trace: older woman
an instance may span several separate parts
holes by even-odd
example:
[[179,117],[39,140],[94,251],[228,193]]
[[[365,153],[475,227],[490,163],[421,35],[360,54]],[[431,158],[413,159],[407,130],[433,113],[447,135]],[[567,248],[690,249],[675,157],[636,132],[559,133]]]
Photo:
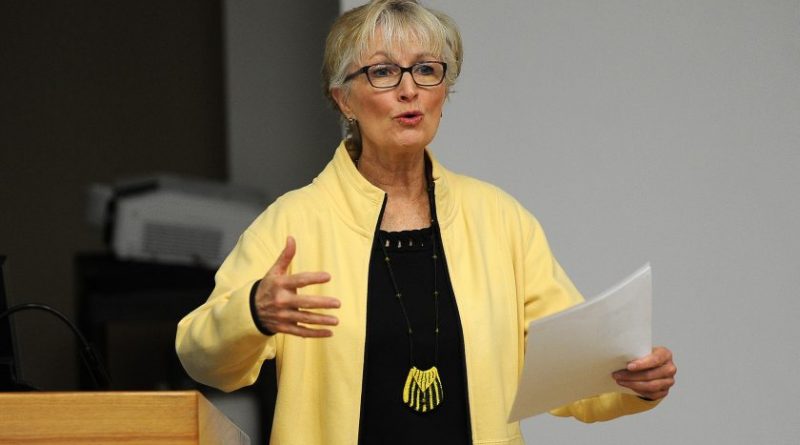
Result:
[[[377,0],[343,14],[334,24],[327,41],[323,74],[327,94],[347,122],[348,135],[314,183],[281,197],[253,222],[217,273],[216,286],[208,301],[180,322],[175,344],[188,373],[200,382],[229,391],[254,383],[264,360],[276,359],[279,389],[271,442],[278,444],[467,443],[522,444],[518,423],[507,422],[524,358],[527,323],[583,301],[553,257],[539,223],[518,202],[495,187],[445,170],[426,148],[437,132],[445,100],[459,73],[462,57],[460,36],[451,19],[409,0]],[[619,393],[604,394],[556,409],[553,413],[590,422],[648,410],[669,392],[675,370],[669,350],[657,347],[652,354],[632,362],[614,377],[642,397]]]

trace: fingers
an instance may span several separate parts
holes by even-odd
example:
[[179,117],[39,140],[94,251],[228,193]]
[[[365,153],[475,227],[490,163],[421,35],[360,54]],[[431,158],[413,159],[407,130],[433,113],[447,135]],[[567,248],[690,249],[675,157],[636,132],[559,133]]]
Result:
[[266,274],[268,276],[272,275],[274,280],[274,284],[278,287],[292,290],[313,284],[320,284],[330,281],[330,274],[323,272],[303,272],[287,276],[286,274],[296,252],[296,242],[292,236],[288,236],[286,240],[286,245],[274,264]]
[[328,337],[334,334],[328,329],[311,328],[307,325],[332,326],[338,325],[338,317],[316,313],[306,309],[335,309],[340,307],[340,301],[336,298],[312,295],[297,295],[297,289],[314,284],[321,284],[330,281],[331,275],[325,272],[303,272],[287,275],[290,265],[296,254],[296,243],[294,237],[288,236],[283,250],[259,284],[255,300],[256,315],[260,324],[273,333],[284,333],[304,337]]
[[278,293],[268,306],[278,311],[282,309],[339,309],[342,303],[337,298],[331,297],[311,295],[300,295],[288,292]]
[[275,319],[283,323],[294,324],[300,323],[312,325],[325,325],[334,326],[338,325],[338,318],[334,316],[321,314],[308,311],[285,309],[277,313]]
[[264,320],[266,325],[283,323],[294,324],[300,323],[322,325],[338,325],[338,318],[332,315],[324,315],[303,309],[333,309],[341,307],[338,299],[330,297],[312,296],[297,296],[285,302],[278,300],[272,305],[267,306],[262,309],[257,306],[257,310]]
[[312,284],[321,284],[330,281],[331,277],[327,272],[302,272],[295,274],[286,276],[286,275],[276,278],[275,282],[276,286],[287,289],[295,290]]
[[649,399],[657,400],[666,396],[674,383],[674,379],[670,378],[661,379],[643,382],[617,381],[621,386],[629,388],[638,394]]
[[667,362],[672,360],[672,354],[670,350],[664,347],[654,347],[652,353],[644,357],[632,361],[627,364],[627,370],[632,371],[640,371],[655,368],[660,366]]
[[275,333],[282,332],[305,336],[330,336],[320,332],[312,333],[306,328],[300,330],[294,329],[299,323],[313,325],[328,325],[333,326],[338,325],[338,318],[332,315],[325,315],[306,310],[307,309],[338,309],[341,304],[338,299],[331,297],[307,295],[298,295],[287,292],[282,293],[264,304],[256,303],[256,311],[259,319],[263,326]]
[[338,309],[341,305],[340,300],[333,297],[315,296],[308,296],[300,295],[292,299],[291,305],[295,308],[300,309]]
[[304,337],[320,338],[333,336],[333,332],[328,329],[316,329],[304,325],[326,325],[333,326],[338,325],[338,317],[293,309],[283,309],[274,314],[265,325],[271,332],[278,333],[284,333]]
[[647,381],[670,377],[672,377],[676,374],[677,370],[676,366],[670,361],[656,368],[643,371],[635,371],[621,370],[614,373],[613,376],[617,381]]
[[296,242],[292,236],[287,236],[285,247],[272,267],[269,271],[279,275],[285,274],[296,252]]
[[677,372],[677,368],[673,362],[671,350],[663,347],[654,347],[652,353],[646,356],[628,363],[627,368],[613,373],[613,377],[619,385],[629,388],[638,394],[650,399],[655,400],[665,397],[675,382],[674,377]]

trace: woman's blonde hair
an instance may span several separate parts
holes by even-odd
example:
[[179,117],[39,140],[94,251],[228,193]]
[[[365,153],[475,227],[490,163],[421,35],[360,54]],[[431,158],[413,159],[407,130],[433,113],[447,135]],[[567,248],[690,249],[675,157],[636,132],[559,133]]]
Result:
[[401,48],[409,42],[419,43],[431,53],[447,64],[445,83],[448,95],[460,72],[463,55],[461,37],[456,25],[450,17],[440,12],[422,6],[415,0],[373,0],[368,3],[345,12],[334,23],[327,37],[323,62],[322,75],[324,94],[337,110],[338,106],[331,93],[334,88],[343,89],[346,98],[350,87],[345,81],[348,71],[367,56],[370,43],[376,38],[378,32],[390,48]]

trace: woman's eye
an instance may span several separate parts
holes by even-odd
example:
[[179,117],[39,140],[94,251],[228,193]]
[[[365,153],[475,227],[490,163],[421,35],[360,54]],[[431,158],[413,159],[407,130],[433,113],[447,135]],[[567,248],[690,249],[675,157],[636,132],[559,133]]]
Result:
[[434,66],[430,64],[419,64],[415,66],[415,72],[422,75],[430,75],[434,74],[435,70]]
[[381,66],[374,66],[368,71],[372,77],[388,77],[393,75],[396,70],[391,66],[383,65]]

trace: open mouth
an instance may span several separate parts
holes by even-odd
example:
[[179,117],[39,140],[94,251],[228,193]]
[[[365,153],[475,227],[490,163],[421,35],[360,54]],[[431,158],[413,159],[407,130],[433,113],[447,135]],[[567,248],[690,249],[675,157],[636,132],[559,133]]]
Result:
[[423,114],[418,111],[411,111],[403,113],[396,116],[397,120],[406,125],[414,125],[418,123],[422,120]]

